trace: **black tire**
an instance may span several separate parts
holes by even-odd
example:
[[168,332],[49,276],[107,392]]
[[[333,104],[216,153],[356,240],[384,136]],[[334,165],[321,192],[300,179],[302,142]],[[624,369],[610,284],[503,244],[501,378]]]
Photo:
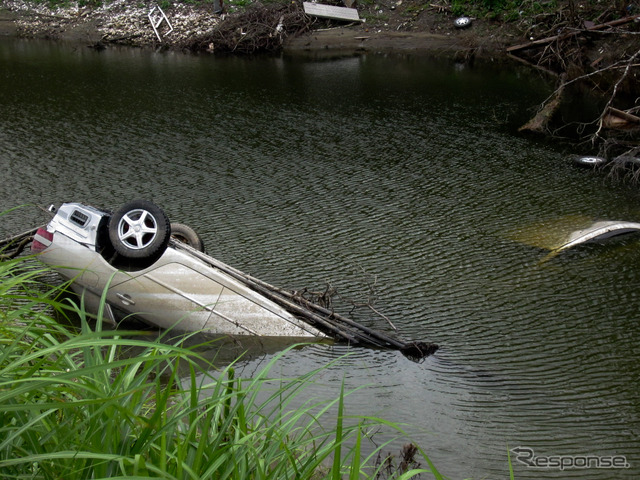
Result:
[[204,253],[204,244],[202,239],[197,232],[190,227],[186,225],[178,223],[171,223],[171,237],[180,242],[184,243],[197,250]]
[[164,253],[170,238],[170,222],[163,210],[151,202],[143,200],[135,200],[124,205],[111,216],[108,227],[109,237],[114,249],[123,257],[130,259],[139,259],[156,258]]

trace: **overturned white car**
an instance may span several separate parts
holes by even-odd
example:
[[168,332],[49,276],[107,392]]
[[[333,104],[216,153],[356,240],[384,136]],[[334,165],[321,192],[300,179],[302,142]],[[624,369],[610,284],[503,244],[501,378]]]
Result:
[[125,205],[113,213],[78,203],[66,203],[57,209],[53,218],[46,226],[38,229],[33,238],[31,249],[43,261],[69,280],[74,291],[84,297],[87,309],[97,311],[101,296],[106,292],[105,317],[114,323],[132,314],[154,326],[182,331],[202,331],[216,334],[330,338],[351,343],[398,349],[410,357],[421,358],[434,352],[438,346],[421,342],[405,342],[365,327],[324,308],[255,279],[205,254],[199,236],[185,225],[171,224],[161,208],[146,200],[136,200]]

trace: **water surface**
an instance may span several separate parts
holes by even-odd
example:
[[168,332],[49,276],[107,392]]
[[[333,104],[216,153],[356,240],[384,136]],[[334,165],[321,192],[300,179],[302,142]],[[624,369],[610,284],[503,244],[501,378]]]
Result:
[[[507,448],[532,447],[538,455],[625,455],[629,469],[535,470],[514,461],[516,478],[635,478],[640,472],[640,401],[637,394],[640,360],[637,314],[640,254],[636,237],[576,249],[547,261],[539,240],[559,228],[567,231],[589,218],[640,221],[637,191],[592,172],[576,169],[567,160],[566,147],[517,135],[517,129],[552,89],[543,79],[519,67],[467,66],[444,60],[367,55],[326,61],[280,58],[210,58],[127,50],[94,51],[40,42],[0,42],[0,162],[5,172],[1,190],[2,210],[18,205],[81,201],[111,209],[140,196],[162,205],[172,220],[190,225],[202,235],[210,255],[287,289],[337,287],[344,298],[364,303],[375,285],[375,308],[390,318],[404,337],[439,343],[442,349],[422,363],[411,362],[397,352],[316,345],[286,353],[274,373],[287,376],[308,372],[349,351],[351,356],[324,371],[308,395],[334,396],[344,378],[347,388],[369,385],[348,398],[350,413],[378,415],[403,423],[444,474],[453,478],[507,478]],[[3,237],[47,220],[33,207],[4,217],[0,229]],[[364,312],[358,318],[369,325],[391,332],[387,321]],[[245,374],[252,373],[271,358],[270,354],[244,361]]]

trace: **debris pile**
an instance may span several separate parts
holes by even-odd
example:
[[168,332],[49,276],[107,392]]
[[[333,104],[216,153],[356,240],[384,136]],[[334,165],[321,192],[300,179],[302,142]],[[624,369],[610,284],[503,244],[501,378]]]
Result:
[[[123,0],[118,0],[114,3],[106,5],[96,10],[97,14],[105,13],[104,22],[99,29],[103,33],[102,41],[106,43],[124,43],[141,46],[159,43],[148,16],[154,5],[131,4]],[[178,43],[195,35],[199,35],[215,27],[220,21],[220,16],[205,8],[195,9],[184,4],[178,2],[167,11],[173,30],[163,36],[163,28],[168,30],[167,25],[160,25],[159,30],[163,43],[170,44]]]
[[[528,42],[507,47],[506,51],[511,57],[541,70],[557,78],[557,89],[543,103],[534,117],[519,130],[557,136],[572,135],[572,128],[583,139],[598,147],[600,156],[622,155],[627,156],[637,156],[639,148],[637,140],[640,133],[640,106],[637,99],[637,80],[640,51],[637,37],[640,33],[640,12],[636,9],[617,10],[613,6],[604,10],[590,10],[581,4],[578,9],[560,8],[553,14],[540,15],[526,19],[531,23],[525,31]],[[583,119],[579,124],[557,124],[563,120],[553,118],[567,97],[576,96],[583,99],[585,91],[594,91],[607,99],[597,119]]]
[[[590,42],[594,43],[604,35],[617,35],[622,36],[635,34],[638,29],[636,24],[640,21],[640,15],[628,16],[596,24],[595,22],[579,18],[574,20],[570,23],[559,14],[558,23],[552,24],[551,29],[544,32],[545,36],[553,31],[552,35],[539,38],[529,37],[529,42],[507,48],[507,53],[518,55],[518,59],[525,61],[548,73],[557,74],[565,72],[572,66],[584,68],[594,68],[601,67],[618,59],[618,52],[605,52],[603,48],[599,50],[600,55],[596,58],[589,58],[585,53],[584,45]],[[600,15],[597,20],[604,17]]]
[[187,39],[182,45],[185,48],[194,51],[203,51],[221,53],[236,53],[249,54],[276,50],[281,47],[285,37],[292,35],[297,35],[309,31],[314,22],[312,18],[306,15],[298,3],[293,2],[288,4],[269,4],[263,5],[259,3],[253,5],[243,12],[226,18],[210,31]]
[[[43,36],[54,39],[59,38],[64,31],[77,30],[79,39],[86,32],[86,39],[97,44],[118,44],[134,46],[146,46],[159,44],[148,16],[152,8],[156,6],[156,2],[129,2],[125,0],[116,0],[95,8],[91,7],[82,7],[76,2],[68,4],[61,8],[50,8],[46,3],[40,4],[18,0],[8,0],[2,3],[4,8],[21,14],[16,22],[19,35],[25,37]],[[162,37],[162,45],[168,46],[181,43],[211,30],[221,21],[221,17],[213,12],[213,5],[206,7],[197,7],[176,2],[167,12],[173,31]],[[95,38],[94,32],[98,32],[99,38]],[[161,35],[164,29],[160,28]]]

